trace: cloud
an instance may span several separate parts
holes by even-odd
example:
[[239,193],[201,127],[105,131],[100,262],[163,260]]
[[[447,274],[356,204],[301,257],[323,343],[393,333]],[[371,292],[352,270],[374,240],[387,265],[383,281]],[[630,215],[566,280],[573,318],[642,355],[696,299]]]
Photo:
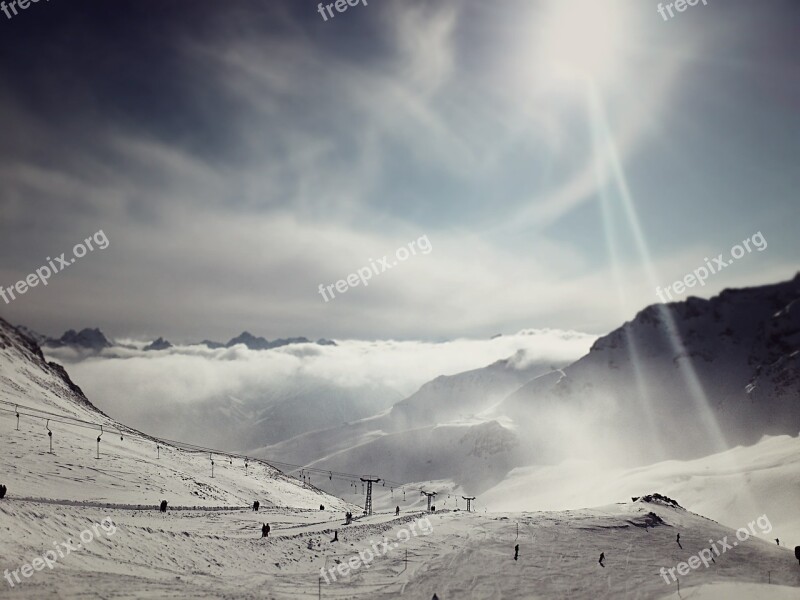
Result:
[[[67,348],[47,349],[48,358],[66,363],[69,373],[94,404],[127,425],[175,439],[210,440],[232,449],[246,439],[250,448],[276,441],[268,436],[270,423],[264,424],[262,434],[250,432],[259,419],[287,419],[283,426],[305,431],[375,414],[414,392],[422,384],[438,376],[481,367],[523,351],[526,359],[517,363],[521,366],[535,360],[556,363],[571,362],[587,352],[595,336],[569,331],[529,330],[488,340],[460,339],[447,342],[337,340],[337,346],[293,345],[267,351],[252,351],[241,345],[213,350],[203,346],[176,346],[164,351],[142,351],[143,342],[124,341],[131,347],[116,346],[90,358]],[[287,414],[285,403],[313,407],[317,413]]]

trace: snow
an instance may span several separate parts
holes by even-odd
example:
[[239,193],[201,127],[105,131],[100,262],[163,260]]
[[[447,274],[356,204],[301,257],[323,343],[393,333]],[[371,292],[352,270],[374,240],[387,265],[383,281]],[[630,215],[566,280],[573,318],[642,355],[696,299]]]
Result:
[[[1,569],[17,569],[59,542],[77,538],[91,525],[109,517],[117,530],[110,536],[102,532],[84,548],[58,560],[53,572],[46,568],[11,588],[3,580],[0,596],[10,598],[93,597],[120,598],[316,598],[319,588],[325,598],[430,598],[435,591],[441,598],[665,598],[676,590],[676,584],[667,584],[658,572],[686,560],[709,540],[734,535],[731,530],[693,514],[655,504],[631,503],[577,511],[517,514],[439,513],[429,516],[430,532],[401,541],[397,533],[423,518],[423,514],[377,514],[345,527],[340,516],[328,512],[273,509],[257,514],[247,510],[157,512],[104,507],[44,504],[15,500],[0,502],[0,530],[4,531]],[[752,539],[721,555],[707,570],[701,567],[682,578],[681,590],[684,598],[694,587],[721,582],[734,589],[772,593],[750,598],[795,598],[800,590],[800,570],[789,550]],[[326,584],[319,571],[344,563],[387,537],[390,549],[365,566]],[[656,527],[643,528],[649,512],[656,512],[666,523]],[[263,521],[271,523],[271,537],[262,540],[259,529]],[[514,544],[520,544],[520,559],[513,561]],[[605,568],[597,565],[600,552],[605,553]],[[676,531],[681,533],[683,550],[675,542]],[[752,587],[748,584],[765,583],[769,576],[773,585]],[[339,531],[339,542],[332,542],[334,528]],[[795,586],[793,596],[783,586]]]
[[492,510],[551,510],[555,508],[579,508],[598,503],[611,502],[656,491],[676,499],[683,507],[737,529],[763,514],[767,515],[774,528],[768,539],[778,538],[787,546],[800,545],[800,513],[797,508],[800,497],[800,437],[778,436],[766,438],[754,446],[736,448],[719,454],[690,461],[669,461],[635,469],[609,468],[592,462],[572,461],[550,467],[528,467],[514,470],[505,481],[481,495],[481,500]]
[[[406,494],[380,486],[376,490],[377,513],[344,525],[344,513],[364,500],[357,488],[343,500],[287,476],[263,462],[251,461],[246,471],[242,459],[189,451],[123,426],[95,408],[59,366],[46,363],[40,352],[0,319],[0,465],[0,477],[9,490],[0,507],[0,598],[385,598],[498,599],[567,598],[800,598],[800,567],[786,543],[800,543],[797,502],[800,485],[800,438],[779,435],[713,455],[632,468],[574,461],[548,466],[517,468],[501,481],[517,458],[509,428],[478,418],[529,375],[502,363],[466,375],[438,380],[401,408],[347,427],[302,436],[317,465],[370,466],[396,466],[401,475],[424,475],[426,489],[438,491],[436,513],[426,516],[418,489],[405,485]],[[736,529],[757,521],[767,515],[770,526],[680,578],[681,590],[662,575],[707,549],[714,540],[736,540]],[[346,563],[385,538],[390,542],[387,553],[327,584],[320,571]],[[49,453],[44,422],[26,413],[48,411],[103,425],[100,457],[96,459],[96,430],[52,420],[53,454]],[[455,498],[469,493],[470,471],[476,472],[474,484],[495,486],[479,495],[476,512],[454,511]],[[81,541],[82,547],[25,576],[25,568],[68,540]],[[620,501],[651,492],[665,493],[697,513],[652,502]],[[448,424],[424,424],[425,404],[432,399],[447,399],[436,411]],[[530,386],[570,385],[568,368]],[[427,535],[399,536],[425,517],[432,526]],[[755,389],[783,384],[765,367]],[[457,402],[464,390],[482,388],[464,407]],[[777,373],[797,357],[772,357]],[[17,430],[13,404],[25,407]],[[163,498],[171,507],[164,515],[155,509]],[[261,523],[271,524],[270,537],[260,537]],[[248,507],[257,498],[263,507],[257,514]],[[525,404],[525,395],[515,397],[515,411]],[[398,518],[388,509],[397,503],[402,509]],[[792,324],[779,324],[786,336]],[[91,542],[83,538],[95,527]]]
[[713,583],[684,590],[680,595],[677,591],[662,600],[757,600],[761,599],[782,600],[796,600],[800,598],[800,591],[796,588],[783,586],[759,584],[747,584]]

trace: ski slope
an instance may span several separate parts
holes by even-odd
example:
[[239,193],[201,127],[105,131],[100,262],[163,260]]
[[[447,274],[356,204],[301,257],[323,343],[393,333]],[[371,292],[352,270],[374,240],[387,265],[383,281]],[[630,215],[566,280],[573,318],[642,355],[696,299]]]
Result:
[[[665,506],[640,502],[567,512],[492,514],[448,512],[429,515],[426,535],[399,537],[399,533],[424,518],[422,514],[375,514],[346,527],[340,517],[326,512],[278,508],[257,514],[247,510],[157,512],[106,507],[47,504],[12,499],[0,502],[0,530],[7,532],[3,537],[3,568],[16,569],[62,540],[75,539],[94,522],[109,518],[115,527],[113,534],[102,533],[80,550],[59,559],[52,571],[45,567],[12,588],[2,581],[0,598],[318,598],[431,598],[434,592],[442,599],[623,598],[668,598],[677,591],[677,583],[666,584],[659,569],[674,567],[708,545],[707,539],[733,538],[735,532],[697,515]],[[751,598],[800,598],[800,569],[789,550],[752,538],[717,557],[707,570],[701,566],[680,579],[683,599],[695,588],[705,595],[722,583],[722,590],[740,590]],[[387,542],[385,553],[333,580],[329,570],[380,544],[385,535]],[[651,511],[663,518],[664,524],[644,529]],[[264,540],[258,533],[263,520],[271,523],[272,534]],[[519,561],[513,558],[515,543],[520,545]],[[597,563],[601,551],[605,554],[604,568]],[[675,543],[676,533],[681,532],[682,549]],[[337,543],[332,541],[334,529],[339,531]],[[706,595],[701,598],[737,597]],[[328,582],[320,576],[325,568]]]
[[480,496],[489,509],[498,511],[545,510],[582,507],[595,503],[605,503],[638,495],[644,490],[657,490],[677,500],[686,508],[737,529],[760,514],[767,514],[774,528],[769,540],[777,538],[790,547],[800,544],[800,437],[776,436],[765,438],[753,446],[738,447],[722,453],[690,461],[668,461],[636,469],[612,469],[587,461],[572,461],[557,466],[520,468],[513,471],[505,481]]

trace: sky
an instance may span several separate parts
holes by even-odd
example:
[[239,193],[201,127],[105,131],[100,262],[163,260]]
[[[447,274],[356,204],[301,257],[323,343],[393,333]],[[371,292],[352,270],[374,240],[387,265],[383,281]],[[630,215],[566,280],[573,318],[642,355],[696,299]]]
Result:
[[[665,20],[651,0],[367,1],[325,20],[309,0],[155,2],[55,0],[33,4],[10,18],[0,15],[0,285],[7,289],[64,253],[69,266],[0,305],[0,317],[53,336],[68,328],[99,327],[112,337],[227,340],[244,330],[272,339],[292,336],[440,341],[546,328],[605,334],[659,298],[656,292],[759,233],[766,246],[746,253],[689,293],[706,298],[724,289],[790,279],[799,268],[800,238],[797,234],[800,142],[800,7],[795,0],[709,0]],[[371,278],[342,292],[335,285],[360,269]],[[77,258],[72,247],[88,239],[108,242]],[[412,242],[424,251],[395,254]]]

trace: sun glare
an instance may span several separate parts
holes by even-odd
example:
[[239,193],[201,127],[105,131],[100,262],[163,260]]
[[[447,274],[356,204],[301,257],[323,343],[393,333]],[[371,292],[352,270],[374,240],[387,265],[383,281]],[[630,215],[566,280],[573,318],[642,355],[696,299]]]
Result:
[[621,63],[620,50],[626,35],[630,34],[626,23],[628,13],[620,2],[600,2],[596,0],[548,0],[540,24],[538,56],[542,63],[543,75],[559,80],[591,80],[598,84],[606,83],[613,78]]

